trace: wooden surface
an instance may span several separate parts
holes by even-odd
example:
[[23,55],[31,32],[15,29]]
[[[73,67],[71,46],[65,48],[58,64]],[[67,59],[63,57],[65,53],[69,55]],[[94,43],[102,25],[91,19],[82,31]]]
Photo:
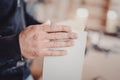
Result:
[[[119,44],[120,39],[107,36],[105,37],[104,37],[100,43],[102,45],[104,45],[102,46],[106,48],[108,47],[112,49],[110,50],[114,50],[114,51],[108,54],[104,52],[100,52],[93,49],[90,49],[88,52],[88,53],[85,58],[83,70],[83,76],[82,80],[120,80],[120,49],[119,51],[120,47],[120,42]],[[117,52],[113,52],[117,50],[118,50]]]

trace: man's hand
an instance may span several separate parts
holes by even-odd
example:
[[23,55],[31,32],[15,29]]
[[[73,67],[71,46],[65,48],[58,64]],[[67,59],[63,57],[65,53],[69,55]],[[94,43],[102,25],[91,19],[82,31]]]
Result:
[[65,50],[50,50],[50,48],[57,48],[68,47],[73,46],[74,42],[73,43],[73,39],[76,39],[77,38],[77,34],[72,32],[71,28],[67,26],[59,25],[52,25],[44,23],[45,24],[39,25],[33,25],[29,26],[24,30],[20,33],[19,38],[20,46],[22,54],[25,58],[33,59],[37,57],[46,56],[61,56],[66,54],[68,52]]

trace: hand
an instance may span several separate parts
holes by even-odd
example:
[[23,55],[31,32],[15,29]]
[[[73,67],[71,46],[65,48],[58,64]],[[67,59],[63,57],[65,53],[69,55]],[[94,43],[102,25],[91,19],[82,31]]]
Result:
[[[76,39],[77,38],[77,34],[72,32],[70,27],[61,25],[51,25],[47,23],[45,23],[41,25],[33,25],[29,26],[24,30],[20,33],[19,37],[19,41],[22,54],[25,58],[33,59],[37,57],[46,56],[61,56],[66,54],[68,52],[65,50],[49,50],[49,48],[55,48],[68,47],[73,46],[74,42],[73,43],[73,39]],[[55,41],[57,40],[62,40],[60,41]]]

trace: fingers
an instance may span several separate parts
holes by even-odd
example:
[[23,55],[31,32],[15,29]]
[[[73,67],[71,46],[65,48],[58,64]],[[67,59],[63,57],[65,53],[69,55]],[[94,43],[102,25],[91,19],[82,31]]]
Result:
[[[52,25],[49,23],[44,23],[46,24],[39,25],[35,25],[31,26],[31,30],[33,30],[30,32],[35,34],[29,36],[27,42],[30,38],[32,40],[31,45],[30,45],[30,41],[28,44],[31,46],[32,46],[31,51],[33,54],[31,55],[36,56],[62,56],[67,54],[67,51],[65,50],[49,50],[49,48],[56,48],[69,47],[74,45],[73,39],[76,39],[77,38],[77,34],[72,32],[70,27],[61,25]],[[30,50],[29,48],[28,52]],[[43,41],[46,40],[48,41]],[[62,40],[64,41],[61,41]],[[32,51],[33,50],[35,51]]]
[[45,25],[43,26],[37,25],[35,26],[40,26],[36,28],[39,28],[40,32],[41,30],[47,33],[46,37],[45,35],[46,39],[50,40],[54,40],[65,39],[76,39],[77,38],[77,34],[72,32],[70,27],[61,25]]
[[74,45],[74,42],[72,41],[66,41],[62,42],[56,41],[50,41],[50,43],[49,41],[45,47],[48,48],[56,48],[69,47]]
[[56,40],[69,39],[76,39],[77,38],[77,34],[75,33],[70,32],[72,33],[66,33],[60,32],[62,33],[51,33],[47,34],[46,38],[49,40]]
[[47,50],[44,55],[45,56],[63,56],[67,54],[67,51],[65,50]]
[[44,26],[43,26],[40,28],[44,31],[49,32],[71,32],[71,28],[67,26],[59,25],[48,25],[50,26],[46,25]]

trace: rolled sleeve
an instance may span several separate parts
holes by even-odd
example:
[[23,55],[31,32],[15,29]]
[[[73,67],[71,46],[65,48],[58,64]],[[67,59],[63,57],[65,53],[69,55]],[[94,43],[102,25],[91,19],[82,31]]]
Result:
[[30,71],[28,67],[29,67],[27,62],[25,61],[24,60],[24,64],[20,66],[17,66],[17,64],[20,60],[21,62],[21,53],[19,43],[19,36],[18,34],[16,35],[8,36],[4,37],[0,37],[0,78],[2,79],[4,78],[6,80],[12,80],[10,79],[19,80],[26,80],[22,78],[24,78],[28,77],[28,76],[30,73]]
[[17,33],[16,35],[6,36],[4,37],[0,36],[0,62],[2,60],[6,60],[16,58],[20,59],[21,57],[21,53],[19,43],[19,36]]

